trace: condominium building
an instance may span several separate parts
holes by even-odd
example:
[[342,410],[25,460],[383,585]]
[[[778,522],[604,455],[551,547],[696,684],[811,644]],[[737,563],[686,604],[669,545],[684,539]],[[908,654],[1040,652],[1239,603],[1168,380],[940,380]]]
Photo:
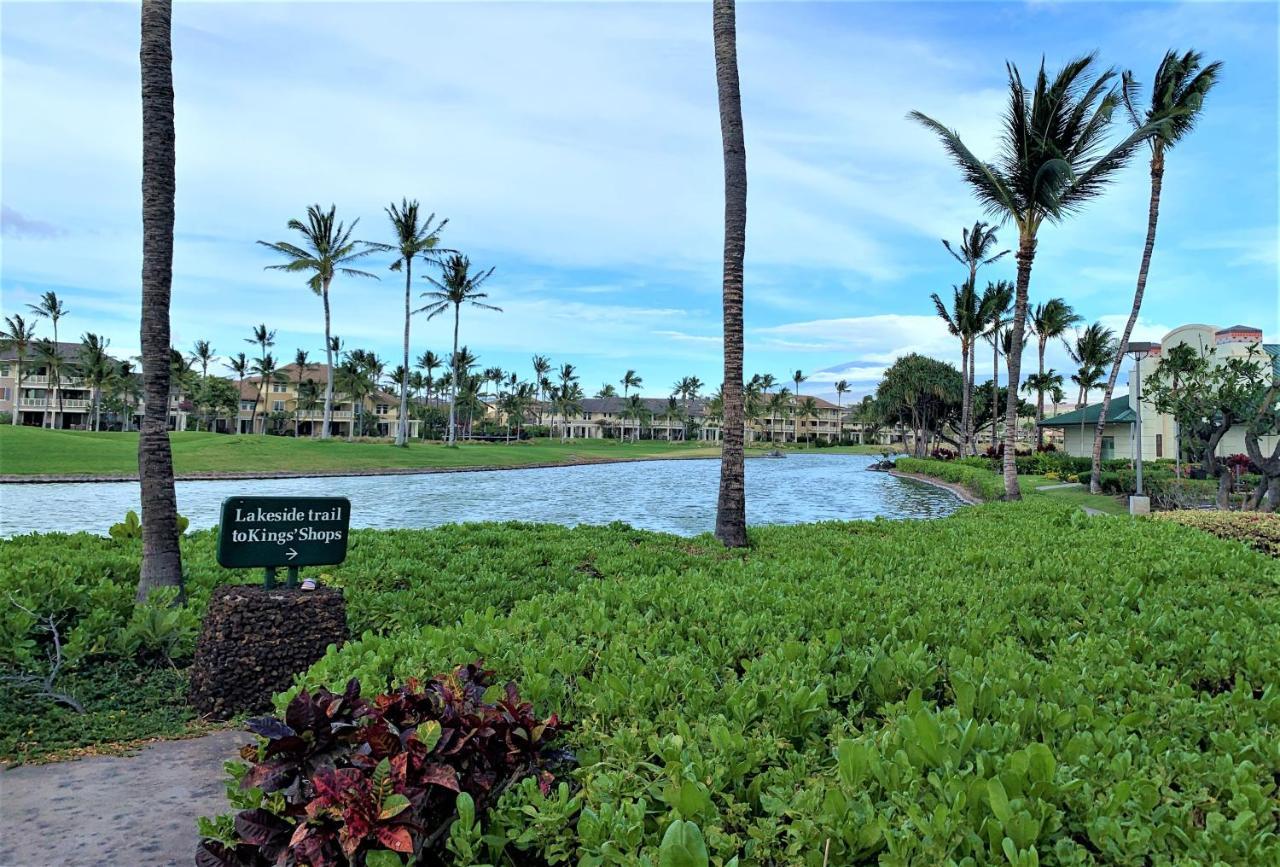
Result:
[[[275,378],[264,386],[261,377],[250,377],[238,382],[240,401],[235,425],[237,433],[287,432],[302,437],[319,436],[323,422],[323,409],[327,367],[323,364],[310,365],[300,378],[296,365],[290,364],[279,369]],[[394,436],[399,417],[399,396],[379,389],[359,400],[335,387],[331,409],[330,435],[344,437],[359,435],[362,429],[375,436]],[[418,436],[419,420],[409,417],[409,437]]]
[[[1138,374],[1145,385],[1162,358],[1175,347],[1184,344],[1207,356],[1211,348],[1216,364],[1230,358],[1253,358],[1271,366],[1275,376],[1280,378],[1280,344],[1265,343],[1262,330],[1251,326],[1239,325],[1223,328],[1202,324],[1188,324],[1172,330],[1140,357],[1137,363]],[[1114,395],[1109,407],[1102,440],[1102,457],[1127,459],[1136,456],[1136,422],[1141,411],[1142,451],[1143,458],[1172,458],[1176,455],[1178,431],[1173,417],[1156,411],[1144,386],[1139,408],[1131,394]],[[1100,401],[1078,410],[1045,418],[1043,426],[1061,431],[1067,452],[1074,456],[1090,456],[1101,405]],[[1224,435],[1217,448],[1217,454],[1223,456],[1245,452],[1243,426],[1235,425]],[[1260,446],[1268,454],[1275,446],[1278,435],[1262,437]],[[1130,382],[1134,381],[1133,367],[1130,363]]]
[[[84,428],[91,422],[92,394],[84,380],[64,372],[55,377],[49,366],[39,360],[33,351],[28,351],[22,363],[22,383],[18,383],[18,361],[16,351],[11,346],[0,353],[0,412],[18,413],[18,424],[62,428]],[[58,346],[59,355],[68,360],[76,359],[80,350],[80,344],[60,342]]]

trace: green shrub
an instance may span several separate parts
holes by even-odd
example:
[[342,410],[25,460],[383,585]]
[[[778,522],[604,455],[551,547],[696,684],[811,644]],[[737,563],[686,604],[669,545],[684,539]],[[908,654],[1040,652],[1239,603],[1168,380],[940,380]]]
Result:
[[981,500],[990,501],[1001,499],[1004,495],[1003,477],[993,471],[976,467],[967,463],[903,457],[897,460],[895,466],[902,472],[920,474],[962,486]]
[[1241,542],[1274,557],[1280,557],[1280,514],[1269,513],[1178,510],[1156,513],[1154,518],[1196,528],[1212,534],[1220,538]]

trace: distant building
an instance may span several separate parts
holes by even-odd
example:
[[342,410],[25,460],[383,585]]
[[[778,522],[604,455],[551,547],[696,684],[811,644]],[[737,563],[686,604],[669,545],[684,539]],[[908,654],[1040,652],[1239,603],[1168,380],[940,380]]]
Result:
[[[238,383],[240,397],[239,410],[235,423],[237,433],[289,432],[301,437],[319,436],[323,425],[324,407],[324,389],[327,376],[327,366],[323,364],[309,365],[301,380],[315,384],[314,399],[299,396],[299,379],[296,365],[290,364],[279,369],[275,378],[264,389],[261,377],[249,377]],[[363,419],[372,430],[370,434],[383,437],[394,436],[399,416],[399,396],[379,389],[358,402],[335,386],[331,408],[330,435],[343,437],[357,435],[356,426]],[[409,421],[409,437],[418,437],[419,420],[411,417]]]
[[[1261,329],[1242,325],[1220,328],[1202,324],[1189,324],[1172,330],[1139,361],[1139,371],[1143,384],[1153,374],[1160,359],[1174,347],[1184,343],[1202,353],[1216,347],[1216,358],[1247,357],[1251,352],[1260,353],[1273,364],[1276,374],[1280,377],[1280,344],[1267,344]],[[1135,433],[1138,409],[1130,394],[1113,395],[1107,415],[1102,442],[1102,457],[1128,459],[1136,456]],[[1074,411],[1044,419],[1041,426],[1061,431],[1067,453],[1074,456],[1091,456],[1096,424],[1102,408],[1099,402]],[[1143,458],[1172,458],[1176,455],[1177,427],[1172,416],[1158,413],[1144,390],[1141,405]],[[1233,425],[1219,444],[1216,454],[1223,456],[1245,452],[1244,429]],[[1273,449],[1277,438],[1273,436],[1262,439],[1264,452]],[[1132,380],[1132,362],[1127,362]]]

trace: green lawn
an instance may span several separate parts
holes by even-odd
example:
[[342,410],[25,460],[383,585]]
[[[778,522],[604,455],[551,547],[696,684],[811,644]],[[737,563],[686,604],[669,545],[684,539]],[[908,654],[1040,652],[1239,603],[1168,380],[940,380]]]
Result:
[[1036,490],[1040,488],[1063,484],[1061,479],[1049,479],[1040,475],[1020,475],[1019,480],[1020,489],[1025,497],[1032,498],[1045,497],[1097,510],[1107,514],[1123,515],[1128,513],[1126,504],[1118,497],[1107,495],[1094,495],[1089,492],[1087,484],[1075,487],[1050,490]]
[[[474,443],[448,449],[437,443],[414,443],[404,450],[383,442],[326,441],[269,436],[179,432],[171,434],[175,471],[179,475],[206,472],[259,471],[327,471],[405,468],[509,467],[545,463],[570,463],[583,460],[718,456],[719,448],[698,443],[670,443],[650,441],[626,443],[610,440],[577,440],[566,443],[546,439],[520,443]],[[0,426],[0,474],[134,474],[137,470],[137,434],[53,430]]]

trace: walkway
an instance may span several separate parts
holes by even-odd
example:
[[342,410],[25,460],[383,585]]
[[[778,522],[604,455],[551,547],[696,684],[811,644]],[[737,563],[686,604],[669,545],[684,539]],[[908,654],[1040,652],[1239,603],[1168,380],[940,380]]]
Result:
[[196,848],[196,817],[226,812],[223,762],[236,758],[240,746],[253,740],[253,735],[238,731],[222,731],[201,738],[156,742],[132,757],[103,756],[43,765],[24,765],[0,772],[0,864],[10,867],[79,867],[83,865],[135,865],[139,867],[192,864]]

